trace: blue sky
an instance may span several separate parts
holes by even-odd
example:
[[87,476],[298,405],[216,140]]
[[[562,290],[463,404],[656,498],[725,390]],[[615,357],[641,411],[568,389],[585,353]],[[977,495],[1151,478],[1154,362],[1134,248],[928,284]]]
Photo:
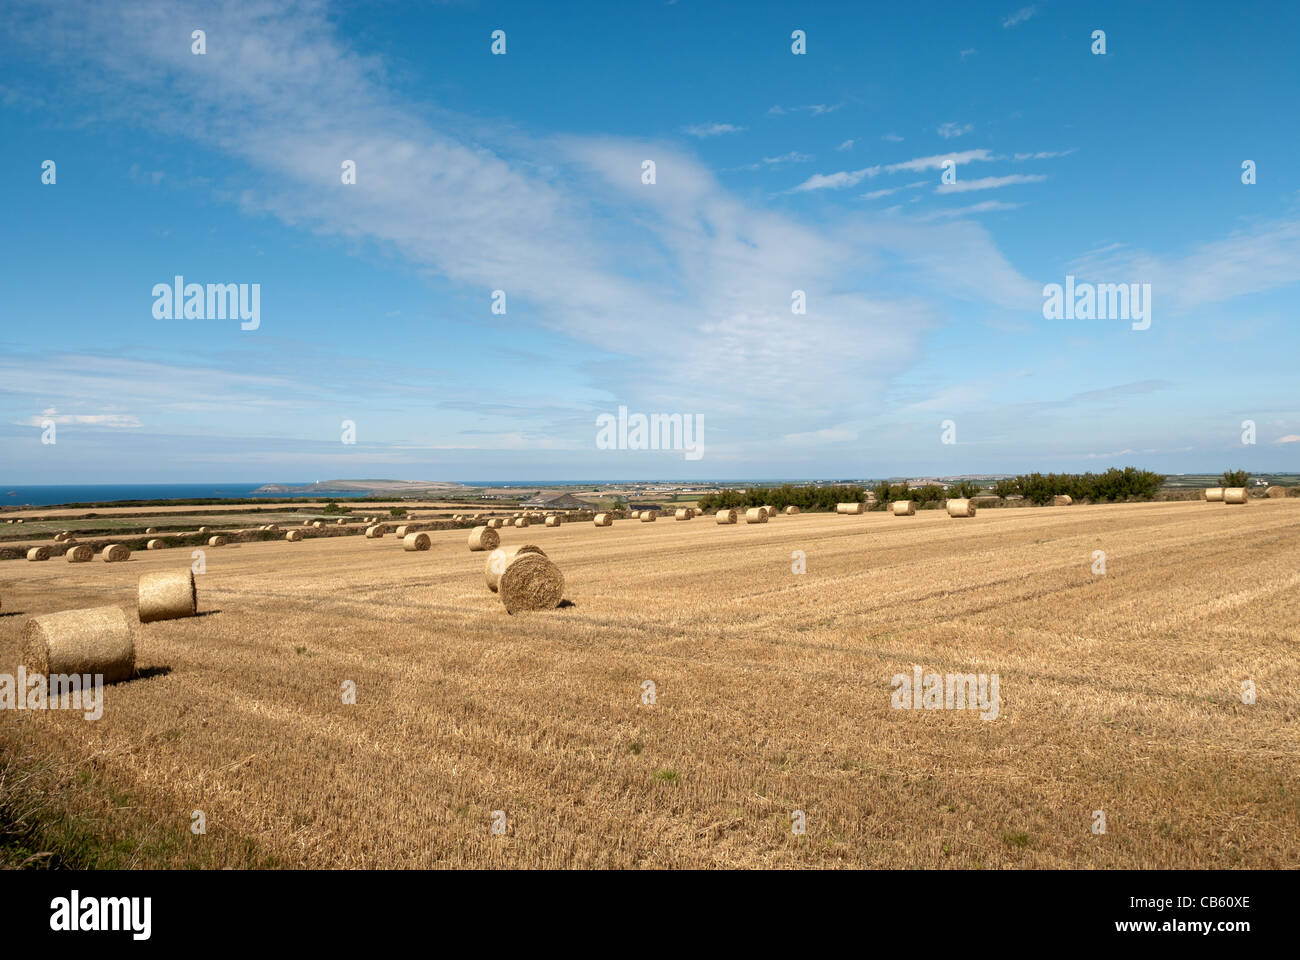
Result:
[[[115,4],[0,2],[8,28],[0,37],[0,195],[6,228],[0,231],[0,478],[6,483],[404,479],[832,477],[1102,469],[1127,463],[1171,473],[1228,468],[1300,471],[1295,294],[1300,287],[1300,191],[1295,180],[1300,9],[1294,4],[841,3],[182,3],[137,1]],[[1044,320],[1043,288],[1071,274],[1081,282],[1151,284],[1152,325],[1138,331],[1124,319]],[[189,282],[261,284],[260,328],[244,331],[236,320],[154,318],[152,288],[180,274]],[[596,448],[596,417],[619,410],[703,417],[705,454]],[[57,444],[41,444],[43,420],[57,423]],[[193,29],[206,31],[206,55],[191,53]],[[41,184],[42,161],[56,161],[57,183]],[[495,29],[506,31],[506,55],[489,52]],[[806,31],[807,54],[791,53],[793,30]],[[357,163],[357,183],[341,184],[342,161]],[[792,291],[806,292],[807,314],[791,313]],[[356,422],[356,444],[341,443],[341,421]],[[956,184],[941,183],[943,159],[955,160]],[[1257,184],[1242,184],[1242,161],[1255,161]],[[491,313],[495,289],[506,291],[507,314]],[[1106,55],[1090,52],[1096,29],[1106,31]],[[1242,421],[1255,421],[1256,444],[1242,444]],[[656,183],[642,183],[642,161],[655,161]],[[956,444],[941,443],[945,420],[955,423]]]

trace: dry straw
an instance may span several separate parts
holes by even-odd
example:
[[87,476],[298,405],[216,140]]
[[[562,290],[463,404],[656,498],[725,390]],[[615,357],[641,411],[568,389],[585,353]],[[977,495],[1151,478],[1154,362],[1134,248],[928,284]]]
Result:
[[1287,495],[1286,487],[1274,485],[1268,487],[1266,491],[1267,498],[1285,498]]
[[756,507],[745,510],[744,518],[746,523],[751,524],[768,523],[768,515],[765,507]]
[[129,679],[133,674],[135,661],[133,637],[125,612],[119,607],[100,607],[61,612],[33,618],[25,626],[23,636],[22,661],[29,671],[49,676],[55,674],[100,674],[106,684]]
[[1205,499],[1209,502],[1223,502],[1224,498],[1224,487],[1213,487],[1205,489]]
[[915,515],[915,502],[911,500],[899,500],[892,503],[892,511],[894,516],[910,516]]
[[525,528],[529,526],[530,521],[525,517],[519,517],[514,520],[513,525],[516,528]]
[[510,614],[522,611],[555,609],[562,600],[565,583],[563,575],[557,566],[545,556],[531,553],[518,556],[506,567],[499,580],[498,591],[506,610]]
[[412,552],[429,550],[431,546],[431,538],[427,533],[419,532],[414,532],[406,535],[403,539],[403,550]]
[[721,525],[734,524],[737,522],[737,515],[735,509],[720,509],[715,513],[716,523]]
[[794,505],[790,505],[785,508],[784,513],[787,515],[797,515],[800,513],[800,509]]
[[226,545],[227,539],[223,536],[217,535],[209,538],[208,543],[209,547],[218,547]]
[[381,525],[373,525],[375,526],[368,527],[365,533],[365,537],[371,539],[377,539],[382,538],[385,534],[385,528]]
[[674,516],[675,520],[684,521],[692,519],[693,515],[692,511],[688,508],[680,508],[675,511]]
[[285,541],[292,542],[298,542],[304,540],[301,530],[291,530],[286,533]]
[[1227,504],[1246,504],[1248,499],[1248,493],[1246,488],[1242,487],[1226,488],[1223,491],[1223,502]]
[[976,516],[976,507],[973,499],[965,498],[956,498],[946,500],[946,509],[949,516],[956,518],[967,518]]
[[1058,495],[1053,498],[1053,506],[1068,506],[1073,504],[1072,498],[1068,495]]
[[197,610],[197,591],[193,572],[189,569],[153,572],[142,575],[138,585],[138,615],[141,623],[196,616]]
[[657,518],[657,512],[652,510],[645,510],[640,512],[639,519],[640,522],[655,522]]
[[79,544],[68,550],[65,555],[66,560],[71,563],[77,563],[88,562],[93,559],[93,547],[88,544]]
[[155,550],[162,549],[166,546],[162,539],[150,539],[146,545],[146,550]]
[[545,518],[545,526],[550,527],[557,527],[561,525],[561,517],[557,515],[552,515]]
[[129,559],[131,551],[125,545],[119,544],[110,544],[103,549],[101,556],[105,562],[123,562]]
[[545,556],[545,552],[539,546],[532,544],[524,544],[493,550],[485,564],[485,581],[490,591],[497,592],[499,587],[499,581],[506,568],[520,556],[531,554]]
[[496,549],[500,543],[500,536],[495,529],[484,526],[477,526],[471,531],[468,537],[468,544],[470,551],[476,552],[483,551],[490,551]]
[[836,513],[840,514],[857,515],[865,512],[865,505],[861,502],[852,502],[850,503],[837,503],[836,508]]
[[613,519],[611,514],[607,513],[599,513],[595,515],[593,522],[596,527],[603,527],[612,526]]

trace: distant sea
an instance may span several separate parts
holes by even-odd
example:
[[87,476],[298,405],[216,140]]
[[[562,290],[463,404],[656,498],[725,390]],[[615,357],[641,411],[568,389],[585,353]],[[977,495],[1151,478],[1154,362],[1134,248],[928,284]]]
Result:
[[[287,499],[294,495],[253,493],[264,483],[229,483],[225,484],[120,484],[0,486],[0,506],[38,506],[71,503],[135,500],[187,499],[243,499],[254,498]],[[359,491],[354,493],[329,493],[328,498],[333,499],[367,495]],[[321,495],[301,494],[312,499],[322,499]]]

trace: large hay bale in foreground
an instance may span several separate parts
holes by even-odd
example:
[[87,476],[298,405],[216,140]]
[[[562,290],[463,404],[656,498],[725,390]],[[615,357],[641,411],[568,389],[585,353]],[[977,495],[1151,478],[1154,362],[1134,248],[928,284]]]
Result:
[[496,550],[500,543],[500,536],[494,528],[483,526],[479,526],[472,529],[468,537],[469,550],[473,552]]
[[100,674],[106,684],[129,679],[133,675],[135,659],[133,637],[126,615],[120,607],[100,607],[67,611],[41,616],[28,621],[23,631],[22,662],[29,671],[47,676],[55,674]]
[[1269,498],[1285,498],[1287,495],[1287,490],[1284,486],[1273,485],[1266,488],[1266,496]]
[[65,553],[65,559],[71,563],[77,563],[88,562],[93,559],[94,550],[92,546],[88,544],[81,544],[74,546]]
[[1073,504],[1072,498],[1068,495],[1058,495],[1053,498],[1053,506],[1068,506]]
[[800,508],[794,505],[788,505],[784,510],[785,515],[798,515],[800,512]]
[[218,535],[216,535],[209,538],[208,542],[208,546],[213,547],[218,547],[226,545],[227,541],[226,537]]
[[685,521],[693,518],[693,512],[688,508],[680,508],[675,510],[674,519],[678,521]]
[[745,523],[750,524],[767,523],[769,518],[766,509],[763,507],[748,508],[744,515]]
[[1223,502],[1224,496],[1224,487],[1205,488],[1205,500],[1208,502]]
[[596,527],[603,527],[612,526],[613,518],[610,513],[599,513],[595,515],[593,522]]
[[649,510],[645,510],[640,512],[638,519],[641,522],[655,522],[657,519],[657,511]]
[[892,502],[892,512],[894,516],[910,516],[915,515],[916,510],[914,501],[910,500],[900,500]]
[[565,582],[563,575],[557,566],[544,555],[530,553],[517,556],[506,568],[501,575],[498,586],[498,593],[508,614],[522,611],[555,609],[562,601]]
[[561,517],[558,515],[551,515],[546,517],[545,522],[545,526],[550,527],[557,527],[561,525]]
[[163,549],[165,546],[165,542],[161,539],[150,539],[146,545],[146,550],[154,550]]
[[386,530],[383,525],[373,525],[375,526],[368,527],[365,532],[365,537],[369,539],[379,539],[384,537]]
[[737,524],[737,512],[733,509],[720,509],[715,513],[716,523],[720,525]]
[[429,534],[421,532],[413,532],[405,535],[403,539],[403,549],[406,551],[428,551],[431,547],[431,539]]
[[852,502],[850,503],[837,503],[836,508],[836,514],[858,515],[865,512],[865,504],[861,502]]
[[1223,502],[1227,504],[1246,504],[1248,500],[1248,488],[1240,487],[1223,489]]
[[532,544],[523,544],[493,550],[485,564],[485,581],[490,591],[497,592],[499,588],[499,581],[506,568],[520,556],[530,554],[545,556],[545,552],[539,546]]
[[119,544],[110,544],[104,548],[101,555],[104,562],[123,562],[129,560],[131,551],[125,545]]
[[946,500],[946,511],[950,517],[959,518],[967,518],[976,516],[976,506],[974,500],[969,498],[955,498]]
[[291,530],[286,533],[285,541],[292,542],[299,542],[304,539],[303,534],[300,530]]
[[197,610],[197,593],[194,575],[190,568],[176,570],[151,572],[141,576],[138,586],[138,616],[141,623],[196,616]]

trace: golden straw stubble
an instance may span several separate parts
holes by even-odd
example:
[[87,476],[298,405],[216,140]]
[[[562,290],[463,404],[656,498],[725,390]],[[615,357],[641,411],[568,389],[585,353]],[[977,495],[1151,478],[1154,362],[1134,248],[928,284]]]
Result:
[[194,575],[191,569],[186,568],[179,570],[150,572],[141,576],[138,585],[138,616],[141,623],[195,616],[197,612],[197,593]]
[[524,611],[555,609],[563,598],[565,580],[559,568],[548,558],[540,554],[529,553],[516,556],[506,567],[500,578],[497,591],[508,614]]
[[120,607],[100,607],[60,612],[34,618],[25,625],[23,636],[22,662],[30,671],[48,676],[55,674],[100,674],[106,684],[128,679],[133,675],[135,662],[134,639],[125,613]]
[[505,569],[521,555],[534,554],[545,556],[545,552],[539,546],[532,544],[524,544],[503,548],[494,549],[489,556],[485,565],[485,581],[490,591],[497,592],[499,588],[499,580]]

